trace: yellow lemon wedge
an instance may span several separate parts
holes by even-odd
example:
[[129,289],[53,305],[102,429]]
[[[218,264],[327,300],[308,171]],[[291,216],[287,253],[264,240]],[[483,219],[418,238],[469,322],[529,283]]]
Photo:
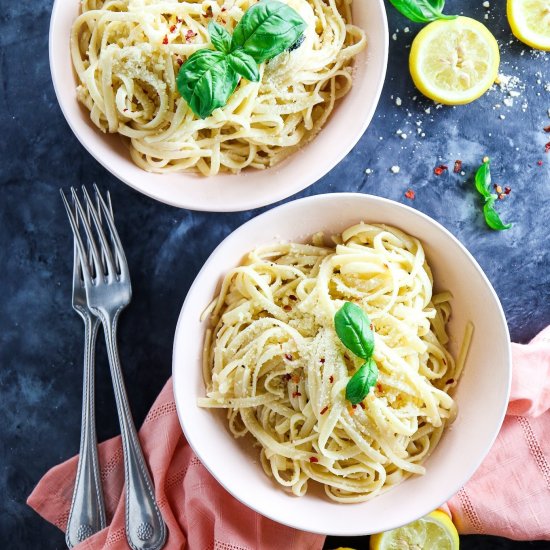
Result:
[[508,0],[507,5],[507,17],[513,33],[519,40],[536,49],[550,51],[550,0]]
[[438,509],[428,515],[402,527],[380,534],[372,535],[370,539],[370,550],[400,550],[404,549],[415,550],[459,550],[459,537],[456,529],[448,515]]
[[422,29],[415,38],[412,45],[409,62],[411,75],[416,86],[423,94],[437,102],[449,105],[458,105],[470,103],[485,93],[491,86],[497,77],[500,60],[499,48],[495,38],[484,24],[467,17],[458,17],[452,20],[439,20],[431,23]]

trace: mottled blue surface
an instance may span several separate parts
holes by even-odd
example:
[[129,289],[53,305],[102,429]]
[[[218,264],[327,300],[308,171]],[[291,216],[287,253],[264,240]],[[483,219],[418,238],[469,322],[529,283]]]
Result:
[[[24,501],[44,471],[77,453],[80,427],[82,323],[70,307],[72,244],[57,188],[96,182],[112,192],[119,230],[126,249],[132,275],[134,299],[120,321],[121,352],[135,418],[140,423],[170,373],[173,334],[179,310],[191,282],[214,247],[235,228],[258,213],[224,214],[193,213],[156,203],[121,184],[88,155],[70,131],[57,104],[50,79],[47,55],[47,37],[51,0],[38,0],[31,3],[2,1],[0,13],[0,128],[1,189],[0,212],[0,549],[63,549],[63,534],[37,516]],[[390,42],[390,66],[382,99],[373,123],[351,154],[335,169],[300,196],[339,191],[362,191],[408,203],[444,224],[469,248],[487,273],[503,304],[514,341],[526,342],[550,321],[550,278],[547,235],[550,216],[550,155],[544,155],[544,145],[550,138],[541,128],[550,124],[550,56],[533,53],[512,38],[504,16],[504,0],[493,0],[487,23],[502,44],[502,73],[520,78],[520,94],[509,107],[502,102],[511,96],[497,88],[469,107],[437,109],[415,91],[406,68],[409,45],[419,26],[407,23],[390,9],[390,33],[399,30]],[[488,231],[480,214],[480,203],[470,181],[475,166],[485,154],[492,157],[495,181],[513,187],[510,197],[498,205],[504,219],[515,223],[512,230],[501,233]],[[100,345],[98,361],[98,435],[101,440],[117,434],[118,426],[104,351]],[[548,548],[548,543],[516,543],[488,537],[463,537],[463,548],[498,549]],[[486,12],[480,0],[448,0],[448,12],[458,9],[482,21]],[[452,167],[455,159],[463,160],[465,175],[433,175],[434,166],[444,163]],[[403,195],[409,187],[416,191],[416,200],[408,201]],[[368,539],[348,541],[365,548]],[[389,172],[392,165],[401,166],[398,175]],[[398,129],[407,134],[406,140],[397,135]]]

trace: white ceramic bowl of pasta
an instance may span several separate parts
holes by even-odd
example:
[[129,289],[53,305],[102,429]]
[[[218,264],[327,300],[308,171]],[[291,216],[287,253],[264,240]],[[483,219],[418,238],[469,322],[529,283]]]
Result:
[[[191,446],[212,475],[235,497],[260,513],[282,523],[302,530],[335,535],[360,535],[383,531],[405,524],[435,509],[458,491],[474,473],[491,447],[503,420],[508,400],[511,375],[511,355],[508,328],[498,297],[477,262],[452,234],[435,221],[411,208],[382,198],[357,194],[329,194],[293,201],[260,215],[242,226],[225,239],[212,254],[198,275],[185,300],[176,330],[173,359],[174,394],[182,427]],[[311,482],[307,495],[300,497],[291,496],[266,476],[259,462],[259,450],[231,437],[224,412],[197,407],[197,398],[204,396],[205,388],[202,377],[201,356],[207,322],[200,320],[201,313],[217,293],[223,276],[250,251],[259,245],[284,240],[303,241],[317,231],[335,234],[361,221],[392,225],[421,240],[433,272],[436,290],[449,290],[453,294],[451,319],[449,327],[451,353],[456,357],[468,320],[474,324],[475,330],[465,368],[455,395],[459,410],[457,419],[445,432],[438,446],[425,463],[427,474],[412,478],[369,501],[356,504],[339,504],[328,500],[320,487]]]
[[56,0],[52,12],[49,43],[51,72],[56,94],[63,113],[72,130],[85,148],[108,170],[122,181],[146,195],[171,205],[205,211],[240,211],[258,207],[275,202],[298,192],[315,182],[333,168],[353,147],[365,131],[372,118],[378,102],[385,76],[388,52],[388,28],[383,0],[355,1],[353,5],[354,23],[367,31],[368,48],[355,59],[354,83],[350,91],[337,106],[325,126],[313,141],[275,167],[265,170],[248,169],[236,175],[223,174],[207,177],[181,172],[156,174],[141,170],[131,159],[127,145],[117,134],[103,134],[90,120],[90,114],[76,99],[76,83],[69,46],[71,27],[79,12],[79,3]]

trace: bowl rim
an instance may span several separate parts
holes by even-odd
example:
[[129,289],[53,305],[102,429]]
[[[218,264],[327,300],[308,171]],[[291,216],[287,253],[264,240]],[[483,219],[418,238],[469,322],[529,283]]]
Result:
[[[217,202],[213,205],[209,204],[206,195],[201,201],[194,198],[173,199],[154,192],[155,188],[152,184],[141,185],[125,174],[124,163],[110,163],[103,159],[79,128],[78,121],[69,114],[68,101],[67,97],[61,93],[62,80],[59,75],[56,34],[58,27],[59,12],[64,8],[62,0],[54,0],[50,17],[48,43],[50,72],[56,98],[65,119],[76,138],[89,154],[112,175],[133,189],[155,200],[172,206],[196,211],[215,212],[233,212],[250,210],[269,205],[289,197],[311,186],[337,166],[352,151],[366,131],[373,118],[379,103],[386,77],[389,52],[389,30],[386,10],[383,0],[375,0],[378,5],[383,23],[382,64],[372,102],[357,132],[343,140],[339,140],[340,145],[344,142],[339,152],[324,166],[322,162],[312,166],[302,178],[297,178],[286,184],[278,186],[267,196],[249,198],[246,194],[239,198],[238,204],[222,202]],[[282,163],[287,162],[300,151],[296,151]],[[251,172],[245,175],[253,179],[255,173]],[[273,171],[277,170],[277,165],[268,169]],[[133,162],[128,157],[127,162]]]
[[[312,530],[297,518],[295,523],[283,522],[274,514],[251,504],[243,495],[235,494],[213,471],[197,450],[193,436],[189,437],[184,420],[183,404],[180,395],[176,388],[185,383],[183,379],[183,369],[179,368],[177,359],[180,355],[178,335],[182,329],[184,312],[191,295],[200,284],[202,274],[209,268],[218,252],[248,230],[248,226],[279,211],[289,208],[295,208],[297,204],[305,205],[322,201],[351,198],[371,201],[375,204],[388,205],[413,213],[433,226],[453,241],[461,250],[480,276],[497,306],[499,327],[506,339],[506,399],[503,399],[498,416],[499,422],[495,425],[492,436],[488,438],[474,465],[467,474],[456,480],[451,491],[442,502],[429,509],[420,509],[418,513],[412,514],[416,517],[395,525],[395,529],[429,513],[449,500],[463,487],[479,468],[491,449],[500,431],[505,417],[511,389],[512,377],[512,349],[508,324],[499,298],[493,286],[477,261],[464,245],[447,229],[440,223],[426,214],[406,205],[393,200],[368,194],[348,192],[346,193],[326,193],[293,200],[266,211],[248,220],[225,237],[211,253],[199,271],[188,291],[180,311],[174,335],[172,362],[173,393],[179,422],[186,440],[201,463],[221,486],[235,498],[249,508],[274,521],[296,529],[329,536],[361,536],[372,534],[359,528],[347,530],[321,529]],[[228,270],[233,266],[227,266]]]

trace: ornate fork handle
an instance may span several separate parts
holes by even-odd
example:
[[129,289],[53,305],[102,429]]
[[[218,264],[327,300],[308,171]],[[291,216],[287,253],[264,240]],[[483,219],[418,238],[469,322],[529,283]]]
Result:
[[152,481],[144,459],[141,447],[130,410],[119,359],[116,336],[116,332],[119,310],[113,316],[106,312],[99,312],[103,324],[121,431],[125,469],[126,530],[128,543],[133,550],[158,550],[163,547],[166,537],[166,528],[155,498]]
[[80,450],[76,479],[66,533],[66,544],[71,548],[106,526],[105,510],[100,478],[95,427],[95,415],[94,396],[95,392],[94,371],[95,342],[100,320],[81,310],[84,321],[85,331],[84,373],[81,435]]

